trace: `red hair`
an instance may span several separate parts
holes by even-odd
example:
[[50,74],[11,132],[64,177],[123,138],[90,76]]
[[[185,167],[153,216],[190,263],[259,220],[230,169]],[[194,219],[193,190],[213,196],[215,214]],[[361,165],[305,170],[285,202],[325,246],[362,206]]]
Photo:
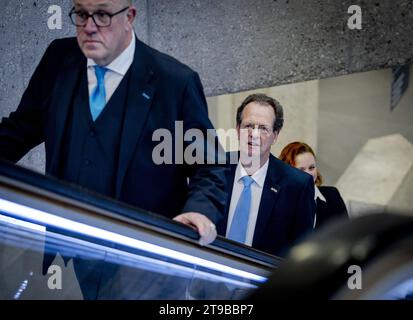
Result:
[[[291,143],[284,147],[279,156],[279,159],[288,164],[295,167],[296,165],[295,161],[296,157],[300,154],[306,153],[310,153],[314,156],[315,160],[316,158],[315,154],[313,150],[308,144],[301,142],[296,141]],[[320,175],[318,168],[317,171],[317,177],[315,183],[318,187],[319,186],[321,185],[323,180],[321,174]]]

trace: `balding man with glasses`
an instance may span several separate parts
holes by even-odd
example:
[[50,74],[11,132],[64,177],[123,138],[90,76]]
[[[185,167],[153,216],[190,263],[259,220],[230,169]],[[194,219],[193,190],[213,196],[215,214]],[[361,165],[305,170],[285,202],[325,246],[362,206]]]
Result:
[[175,132],[175,121],[182,121],[184,130],[195,128],[205,132],[213,127],[208,118],[206,101],[198,74],[178,61],[149,47],[137,39],[134,33],[133,24],[137,11],[130,0],[74,0],[69,16],[77,31],[77,37],[52,41],[34,73],[16,111],[3,119],[0,125],[0,157],[16,162],[35,146],[45,141],[46,155],[46,173],[127,203],[165,216],[190,226],[199,232],[201,245],[212,242],[216,236],[215,224],[222,214],[226,199],[223,169],[217,166],[203,166],[183,164],[157,165],[152,158],[153,149],[157,144],[152,138],[154,131],[160,128]]

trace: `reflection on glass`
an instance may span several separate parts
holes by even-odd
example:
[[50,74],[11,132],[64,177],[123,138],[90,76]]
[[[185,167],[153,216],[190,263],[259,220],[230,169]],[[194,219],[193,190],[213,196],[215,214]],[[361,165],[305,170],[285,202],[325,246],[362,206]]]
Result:
[[[258,281],[245,278],[221,271],[183,261],[172,257],[162,256],[137,249],[133,250],[122,250],[122,245],[115,248],[71,237],[60,233],[45,232],[39,227],[34,227],[7,217],[0,220],[0,247],[2,258],[0,262],[0,285],[2,289],[1,299],[82,299],[86,288],[81,288],[71,259],[89,266],[90,273],[82,273],[82,277],[90,279],[100,272],[99,284],[94,288],[88,288],[88,294],[96,295],[96,299],[239,299],[258,286]],[[59,251],[68,263],[66,265],[59,255],[54,260],[52,265],[62,269],[62,278],[61,289],[53,287],[58,286],[57,273],[51,269],[44,276],[41,272],[45,235],[47,235],[48,246],[46,254]]]

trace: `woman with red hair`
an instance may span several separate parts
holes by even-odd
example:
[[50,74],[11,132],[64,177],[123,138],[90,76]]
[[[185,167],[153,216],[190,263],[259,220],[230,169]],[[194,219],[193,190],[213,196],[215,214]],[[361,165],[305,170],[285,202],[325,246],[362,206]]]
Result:
[[316,214],[315,217],[314,227],[318,228],[326,222],[326,221],[335,217],[348,217],[346,206],[338,190],[332,186],[321,186],[322,182],[322,177],[317,169],[315,153],[308,144],[301,142],[292,142],[285,147],[281,152],[279,159],[313,176],[315,187]]

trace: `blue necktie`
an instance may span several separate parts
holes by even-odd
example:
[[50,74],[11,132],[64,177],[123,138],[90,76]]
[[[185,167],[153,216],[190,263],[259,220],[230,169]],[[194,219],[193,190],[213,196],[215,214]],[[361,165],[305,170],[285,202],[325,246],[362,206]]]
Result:
[[246,239],[247,228],[248,226],[249,214],[251,203],[251,184],[255,181],[249,176],[245,176],[241,178],[244,185],[244,187],[237,204],[233,217],[232,222],[228,236],[228,238],[238,242],[244,243]]
[[97,81],[97,85],[93,91],[93,92],[90,97],[89,100],[90,109],[93,121],[97,118],[104,108],[106,104],[106,95],[104,83],[104,78],[105,74],[108,69],[96,65],[95,67],[94,65]]

